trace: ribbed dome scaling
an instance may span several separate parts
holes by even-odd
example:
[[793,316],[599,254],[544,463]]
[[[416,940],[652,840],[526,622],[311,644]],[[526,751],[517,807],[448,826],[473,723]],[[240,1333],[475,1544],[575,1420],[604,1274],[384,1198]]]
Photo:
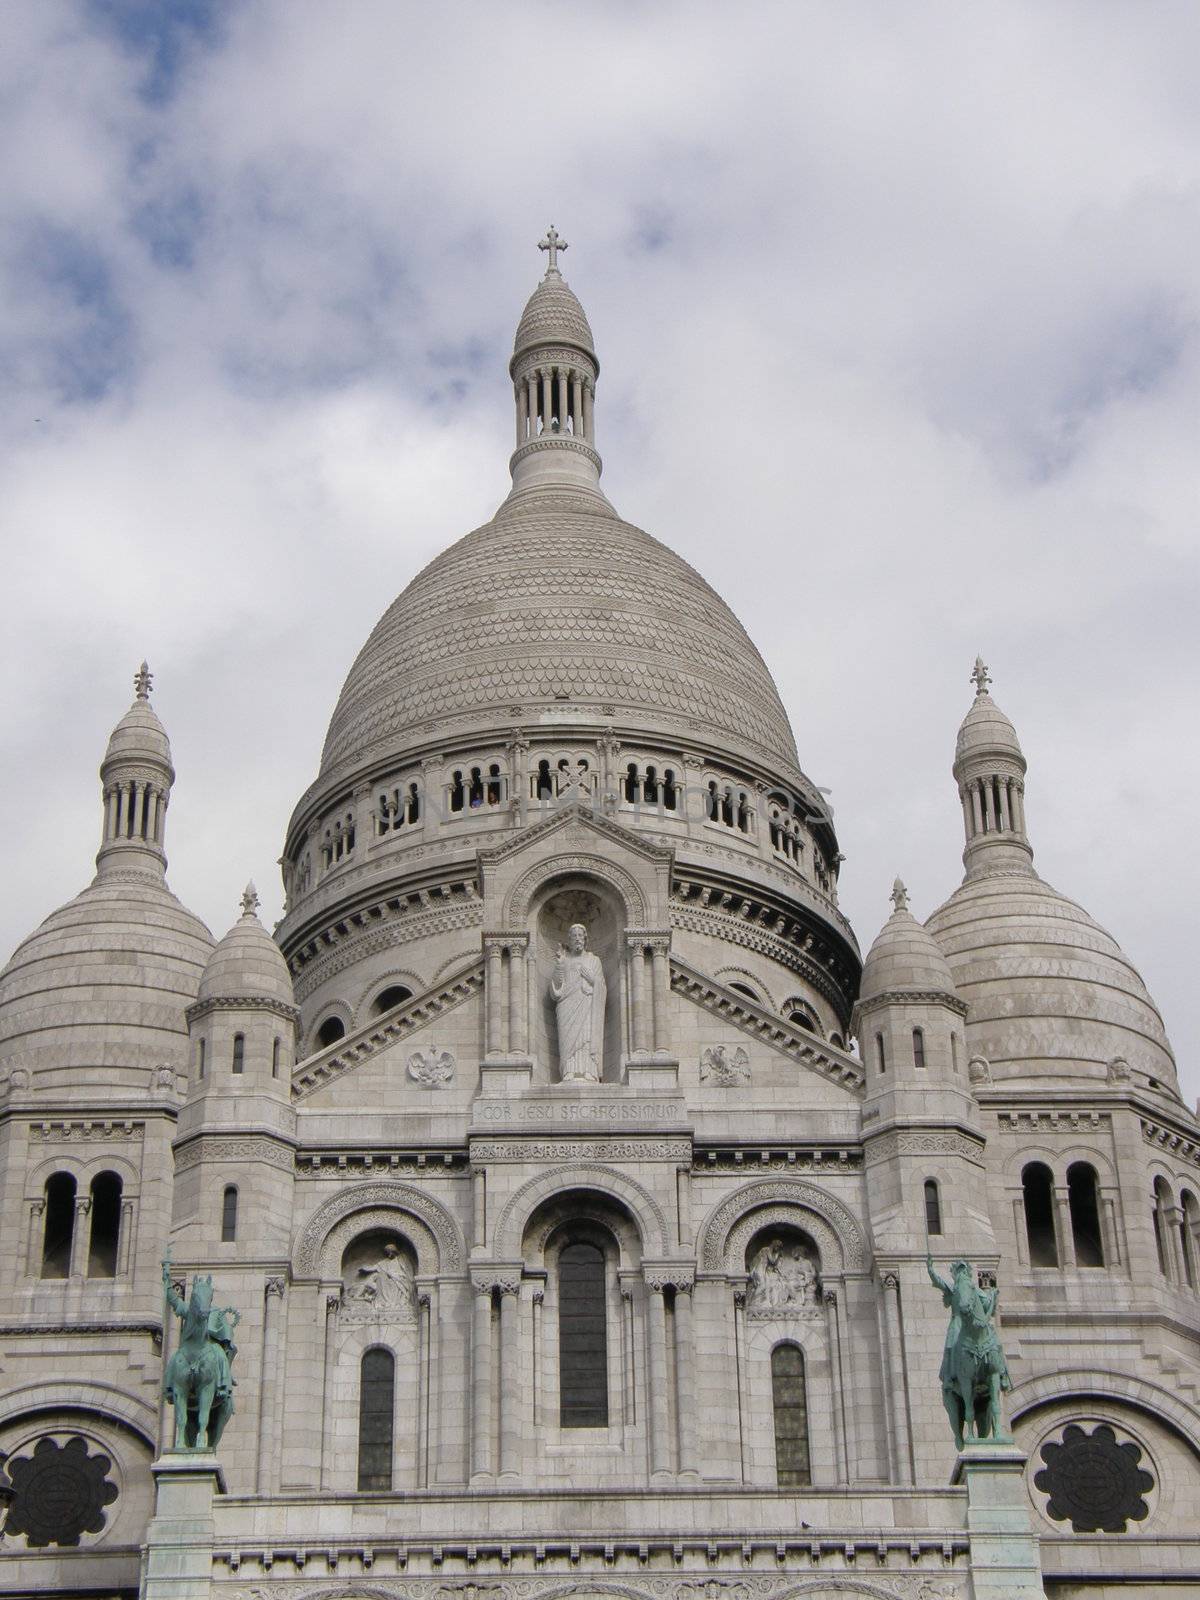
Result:
[[535,495],[514,496],[490,522],[454,544],[419,574],[382,617],[350,671],[329,726],[321,773],[401,751],[424,738],[431,722],[450,733],[477,723],[520,725],[569,702],[605,717],[655,728],[689,728],[691,737],[733,749],[744,747],[790,770],[798,758],[788,719],[765,663],[729,607],[685,561],[643,531],[617,518],[605,501],[544,489]]
[[528,301],[520,319],[514,341],[514,360],[524,352],[543,344],[560,343],[574,346],[590,355],[596,361],[592,331],[581,303],[560,274],[556,271],[547,274]]
[[894,910],[872,945],[864,965],[859,997],[862,1003],[890,993],[957,995],[956,985],[948,962],[935,940],[911,913],[903,885],[897,880],[893,890]]
[[201,978],[197,998],[199,1002],[215,999],[227,1000],[266,1001],[290,1007],[294,1004],[292,981],[281,952],[257,916],[258,898],[251,883],[243,896],[241,916],[212,952]]

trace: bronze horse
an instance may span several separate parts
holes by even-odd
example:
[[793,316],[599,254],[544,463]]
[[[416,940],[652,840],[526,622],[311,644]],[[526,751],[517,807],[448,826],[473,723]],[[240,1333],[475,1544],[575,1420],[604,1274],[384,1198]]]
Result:
[[943,1302],[952,1311],[940,1371],[943,1401],[954,1432],[956,1447],[962,1450],[965,1438],[992,1439],[1002,1437],[1000,1394],[1012,1387],[1004,1354],[992,1322],[998,1297],[997,1290],[983,1291],[976,1286],[970,1263],[960,1259],[952,1264],[953,1283],[948,1283],[935,1273],[931,1257],[926,1258],[930,1281],[942,1292]]
[[227,1317],[236,1325],[240,1315],[230,1308],[212,1308],[212,1276],[193,1278],[191,1295],[186,1304],[171,1285],[168,1262],[163,1263],[163,1283],[168,1305],[182,1319],[180,1341],[167,1366],[164,1382],[164,1396],[175,1408],[174,1450],[214,1450],[234,1409],[231,1361],[236,1351]]

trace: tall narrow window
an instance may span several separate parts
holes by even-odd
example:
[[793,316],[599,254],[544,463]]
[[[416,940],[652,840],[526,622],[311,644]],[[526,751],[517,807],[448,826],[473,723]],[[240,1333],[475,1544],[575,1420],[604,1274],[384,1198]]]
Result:
[[225,1186],[223,1193],[221,1221],[221,1242],[235,1242],[237,1235],[238,1207],[238,1191],[235,1185]]
[[233,1039],[232,1062],[232,1073],[241,1075],[244,1071],[245,1049],[245,1039],[243,1034],[237,1032]]
[[923,1183],[926,1230],[929,1236],[940,1236],[942,1232],[942,1221],[939,1186],[936,1180],[929,1178]]
[[1050,1169],[1044,1163],[1034,1162],[1025,1167],[1022,1174],[1023,1201],[1030,1262],[1034,1267],[1057,1267],[1059,1262],[1054,1220],[1053,1179]]
[[952,1031],[950,1037],[951,1055],[953,1071],[957,1074],[959,1070],[958,1047],[957,1035]]
[[121,1213],[122,1185],[120,1177],[111,1171],[97,1174],[91,1183],[90,1232],[87,1276],[109,1278],[116,1276]]
[[1075,1162],[1068,1168],[1067,1175],[1069,1210],[1076,1261],[1079,1267],[1103,1267],[1104,1259],[1096,1171],[1087,1162]]
[[76,1180],[70,1173],[61,1172],[50,1175],[45,1184],[45,1215],[41,1277],[53,1279],[65,1279],[69,1276],[75,1218]]
[[393,1431],[395,1376],[395,1362],[391,1352],[381,1347],[371,1347],[362,1356],[360,1373],[358,1462],[357,1485],[359,1491],[388,1491],[392,1486]]
[[206,1040],[202,1037],[198,1042],[198,1079],[204,1080],[206,1073]]
[[923,1030],[919,1027],[913,1029],[913,1044],[914,1064],[917,1070],[925,1070],[926,1064],[925,1048]]
[[884,1039],[882,1033],[877,1033],[876,1038],[876,1049],[878,1069],[881,1074],[886,1073],[887,1069],[887,1065]]
[[604,1252],[590,1243],[578,1242],[564,1246],[558,1264],[560,1403],[560,1426],[577,1428],[606,1427],[608,1422],[607,1334]]
[[272,1052],[272,1078],[279,1078],[281,1053],[281,1041],[279,1037],[275,1037],[273,1041]]
[[781,1489],[811,1484],[807,1414],[806,1380],[803,1353],[796,1344],[784,1343],[775,1347],[771,1358],[776,1454],[777,1484]]

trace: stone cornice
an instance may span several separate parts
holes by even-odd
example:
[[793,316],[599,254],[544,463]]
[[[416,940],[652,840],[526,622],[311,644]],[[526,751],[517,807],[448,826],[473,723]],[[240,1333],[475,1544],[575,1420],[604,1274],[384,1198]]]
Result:
[[294,1024],[298,1023],[300,1015],[299,1008],[266,996],[254,996],[232,997],[215,996],[192,1004],[186,1008],[184,1014],[189,1025],[218,1010],[264,1010]]
[[969,1009],[968,1003],[957,996],[938,989],[894,989],[881,992],[865,1000],[860,999],[857,1003],[858,1011],[864,1016],[883,1006],[908,1004],[939,1005],[954,1011],[961,1017],[967,1017]]
[[810,1032],[774,1015],[697,971],[679,957],[671,957],[672,988],[810,1070],[815,1071],[857,1094],[861,1094],[865,1084],[865,1076],[860,1066],[828,1049]]
[[298,1064],[292,1076],[293,1099],[304,1098],[398,1043],[433,1019],[456,1007],[483,990],[485,964],[479,956],[442,982],[389,1013],[386,1019],[370,1023],[329,1049]]

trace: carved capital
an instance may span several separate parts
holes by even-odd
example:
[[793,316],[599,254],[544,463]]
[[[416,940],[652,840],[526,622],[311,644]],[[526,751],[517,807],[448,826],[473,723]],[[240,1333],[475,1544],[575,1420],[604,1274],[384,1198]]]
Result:
[[658,1292],[671,1288],[677,1291],[690,1293],[694,1286],[694,1268],[681,1263],[677,1265],[648,1265],[643,1268],[643,1279],[649,1289]]
[[837,1294],[835,1290],[831,1288],[826,1288],[823,1292],[823,1302],[832,1310],[836,1307],[837,1299]]
[[900,1281],[898,1273],[894,1271],[889,1271],[882,1274],[880,1279],[882,1287],[886,1290],[893,1292],[899,1291]]
[[274,1296],[282,1298],[285,1292],[286,1282],[285,1277],[278,1275],[268,1276],[265,1282],[265,1294],[268,1299]]
[[326,1311],[327,1317],[336,1316],[340,1308],[342,1301],[342,1295],[340,1290],[332,1293],[327,1293],[326,1298]]

